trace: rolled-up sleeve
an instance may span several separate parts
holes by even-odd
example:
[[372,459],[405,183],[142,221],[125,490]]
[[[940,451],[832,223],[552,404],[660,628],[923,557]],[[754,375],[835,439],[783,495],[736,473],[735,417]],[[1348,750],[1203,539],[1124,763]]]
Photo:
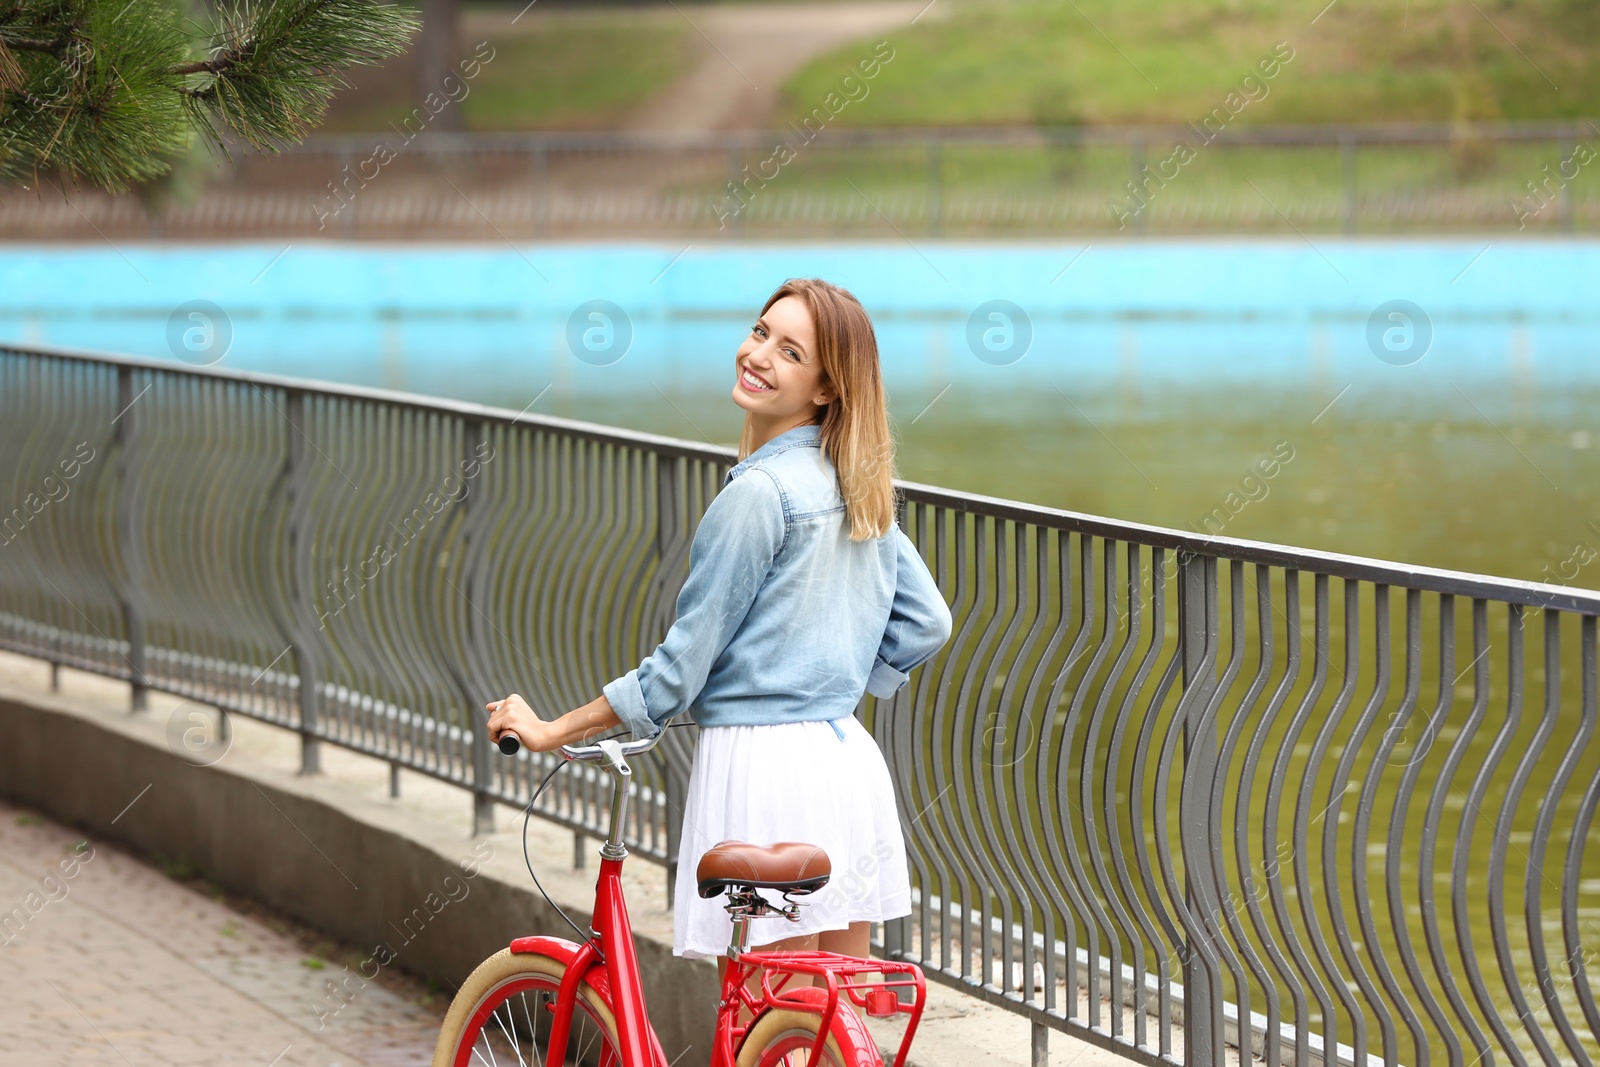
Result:
[[603,686],[603,693],[620,720],[637,738],[655,737],[669,720],[687,710],[703,688],[712,666],[741,625],[784,542],[786,527],[781,493],[769,473],[753,467],[729,483],[712,500],[700,522],[691,545],[689,574],[676,601],[676,618],[664,640],[637,668]]
[[932,658],[948,639],[952,631],[951,613],[933,577],[918,551],[897,524],[892,533],[897,543],[897,580],[889,618],[867,685],[867,691],[881,698],[890,697],[905,684],[912,669]]

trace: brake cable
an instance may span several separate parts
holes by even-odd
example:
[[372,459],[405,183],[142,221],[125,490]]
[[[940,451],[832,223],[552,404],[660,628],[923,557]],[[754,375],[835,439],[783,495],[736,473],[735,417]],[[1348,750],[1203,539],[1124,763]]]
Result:
[[[525,809],[525,813],[522,842],[525,864],[540,894],[546,901],[577,934],[581,941],[593,942],[593,935],[585,934],[578,926],[542,887],[532,866],[528,848],[528,832],[534,806],[547,785],[568,763],[575,762],[562,756],[533,793]],[[626,730],[598,740],[611,740],[632,735]],[[685,727],[695,725],[692,721],[667,723],[667,727]],[[596,952],[601,950],[596,945]]]

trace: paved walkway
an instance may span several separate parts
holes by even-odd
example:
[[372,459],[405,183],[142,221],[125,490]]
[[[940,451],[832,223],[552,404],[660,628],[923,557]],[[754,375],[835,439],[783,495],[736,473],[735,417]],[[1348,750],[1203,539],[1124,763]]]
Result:
[[[919,20],[943,18],[950,5],[928,4],[926,0],[855,0],[851,2],[691,5],[678,10],[691,25],[685,41],[694,59],[686,74],[645,103],[623,124],[628,129],[685,131],[766,127],[783,81],[817,56],[852,42],[861,42],[859,59],[871,58],[875,41]],[[855,73],[848,62],[840,65],[839,76]]]
[[342,964],[324,961],[303,938],[280,920],[242,910],[176,880],[103,841],[84,842],[81,834],[0,802],[0,1003],[6,1005],[0,1035],[0,1063],[28,1067],[63,1065],[254,1067],[406,1067],[429,1064],[446,999],[428,998],[422,984],[386,974],[337,1007],[324,986]]

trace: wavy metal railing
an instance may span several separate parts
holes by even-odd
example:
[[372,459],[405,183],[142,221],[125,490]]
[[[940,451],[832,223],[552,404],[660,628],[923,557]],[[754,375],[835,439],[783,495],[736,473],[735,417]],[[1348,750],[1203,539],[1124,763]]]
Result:
[[[1052,1028],[1147,1064],[1225,1064],[1247,1049],[1266,1064],[1593,1063],[1600,1026],[1588,973],[1600,912],[1600,858],[1586,847],[1600,795],[1596,634],[1600,594],[1171,531],[908,484],[903,522],[950,598],[957,627],[947,647],[894,698],[861,705],[895,777],[912,868],[915,912],[883,924],[882,952],[1031,1020],[1035,1063],[1044,1063]],[[0,516],[0,647],[131,681],[137,708],[151,687],[300,731],[306,770],[327,741],[470,788],[481,829],[498,799],[520,804],[549,757],[489,760],[480,711],[486,695],[518,689],[541,709],[576,707],[650,651],[668,627],[694,525],[734,457],[730,450],[447,401],[96,354],[0,345],[0,501],[18,502]],[[628,841],[642,854],[671,864],[694,729],[668,738],[665,758],[642,765]],[[595,781],[562,776],[541,813],[583,834],[605,826]]]

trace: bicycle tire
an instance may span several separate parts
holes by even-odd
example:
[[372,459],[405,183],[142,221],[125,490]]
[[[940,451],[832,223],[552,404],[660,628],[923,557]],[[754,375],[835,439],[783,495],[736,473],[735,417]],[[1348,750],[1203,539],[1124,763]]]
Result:
[[[737,1067],[805,1067],[821,1019],[820,1012],[786,1009],[769,1009],[757,1018],[747,1032],[736,1056]],[[859,1017],[842,997],[819,1058],[819,1065],[831,1067],[883,1067],[883,1061],[875,1043]]]
[[[546,1064],[543,1042],[547,1039],[549,1014],[543,1004],[553,1002],[567,967],[563,961],[541,953],[513,953],[508,947],[483,961],[459,988],[449,1007],[434,1052],[433,1067],[462,1067],[477,1062],[504,1064]],[[578,990],[566,1062],[613,1067],[621,1061],[614,1012],[603,996],[586,982]],[[474,1055],[474,1049],[492,1048],[493,1056]],[[502,1008],[513,1025],[501,1017]]]

